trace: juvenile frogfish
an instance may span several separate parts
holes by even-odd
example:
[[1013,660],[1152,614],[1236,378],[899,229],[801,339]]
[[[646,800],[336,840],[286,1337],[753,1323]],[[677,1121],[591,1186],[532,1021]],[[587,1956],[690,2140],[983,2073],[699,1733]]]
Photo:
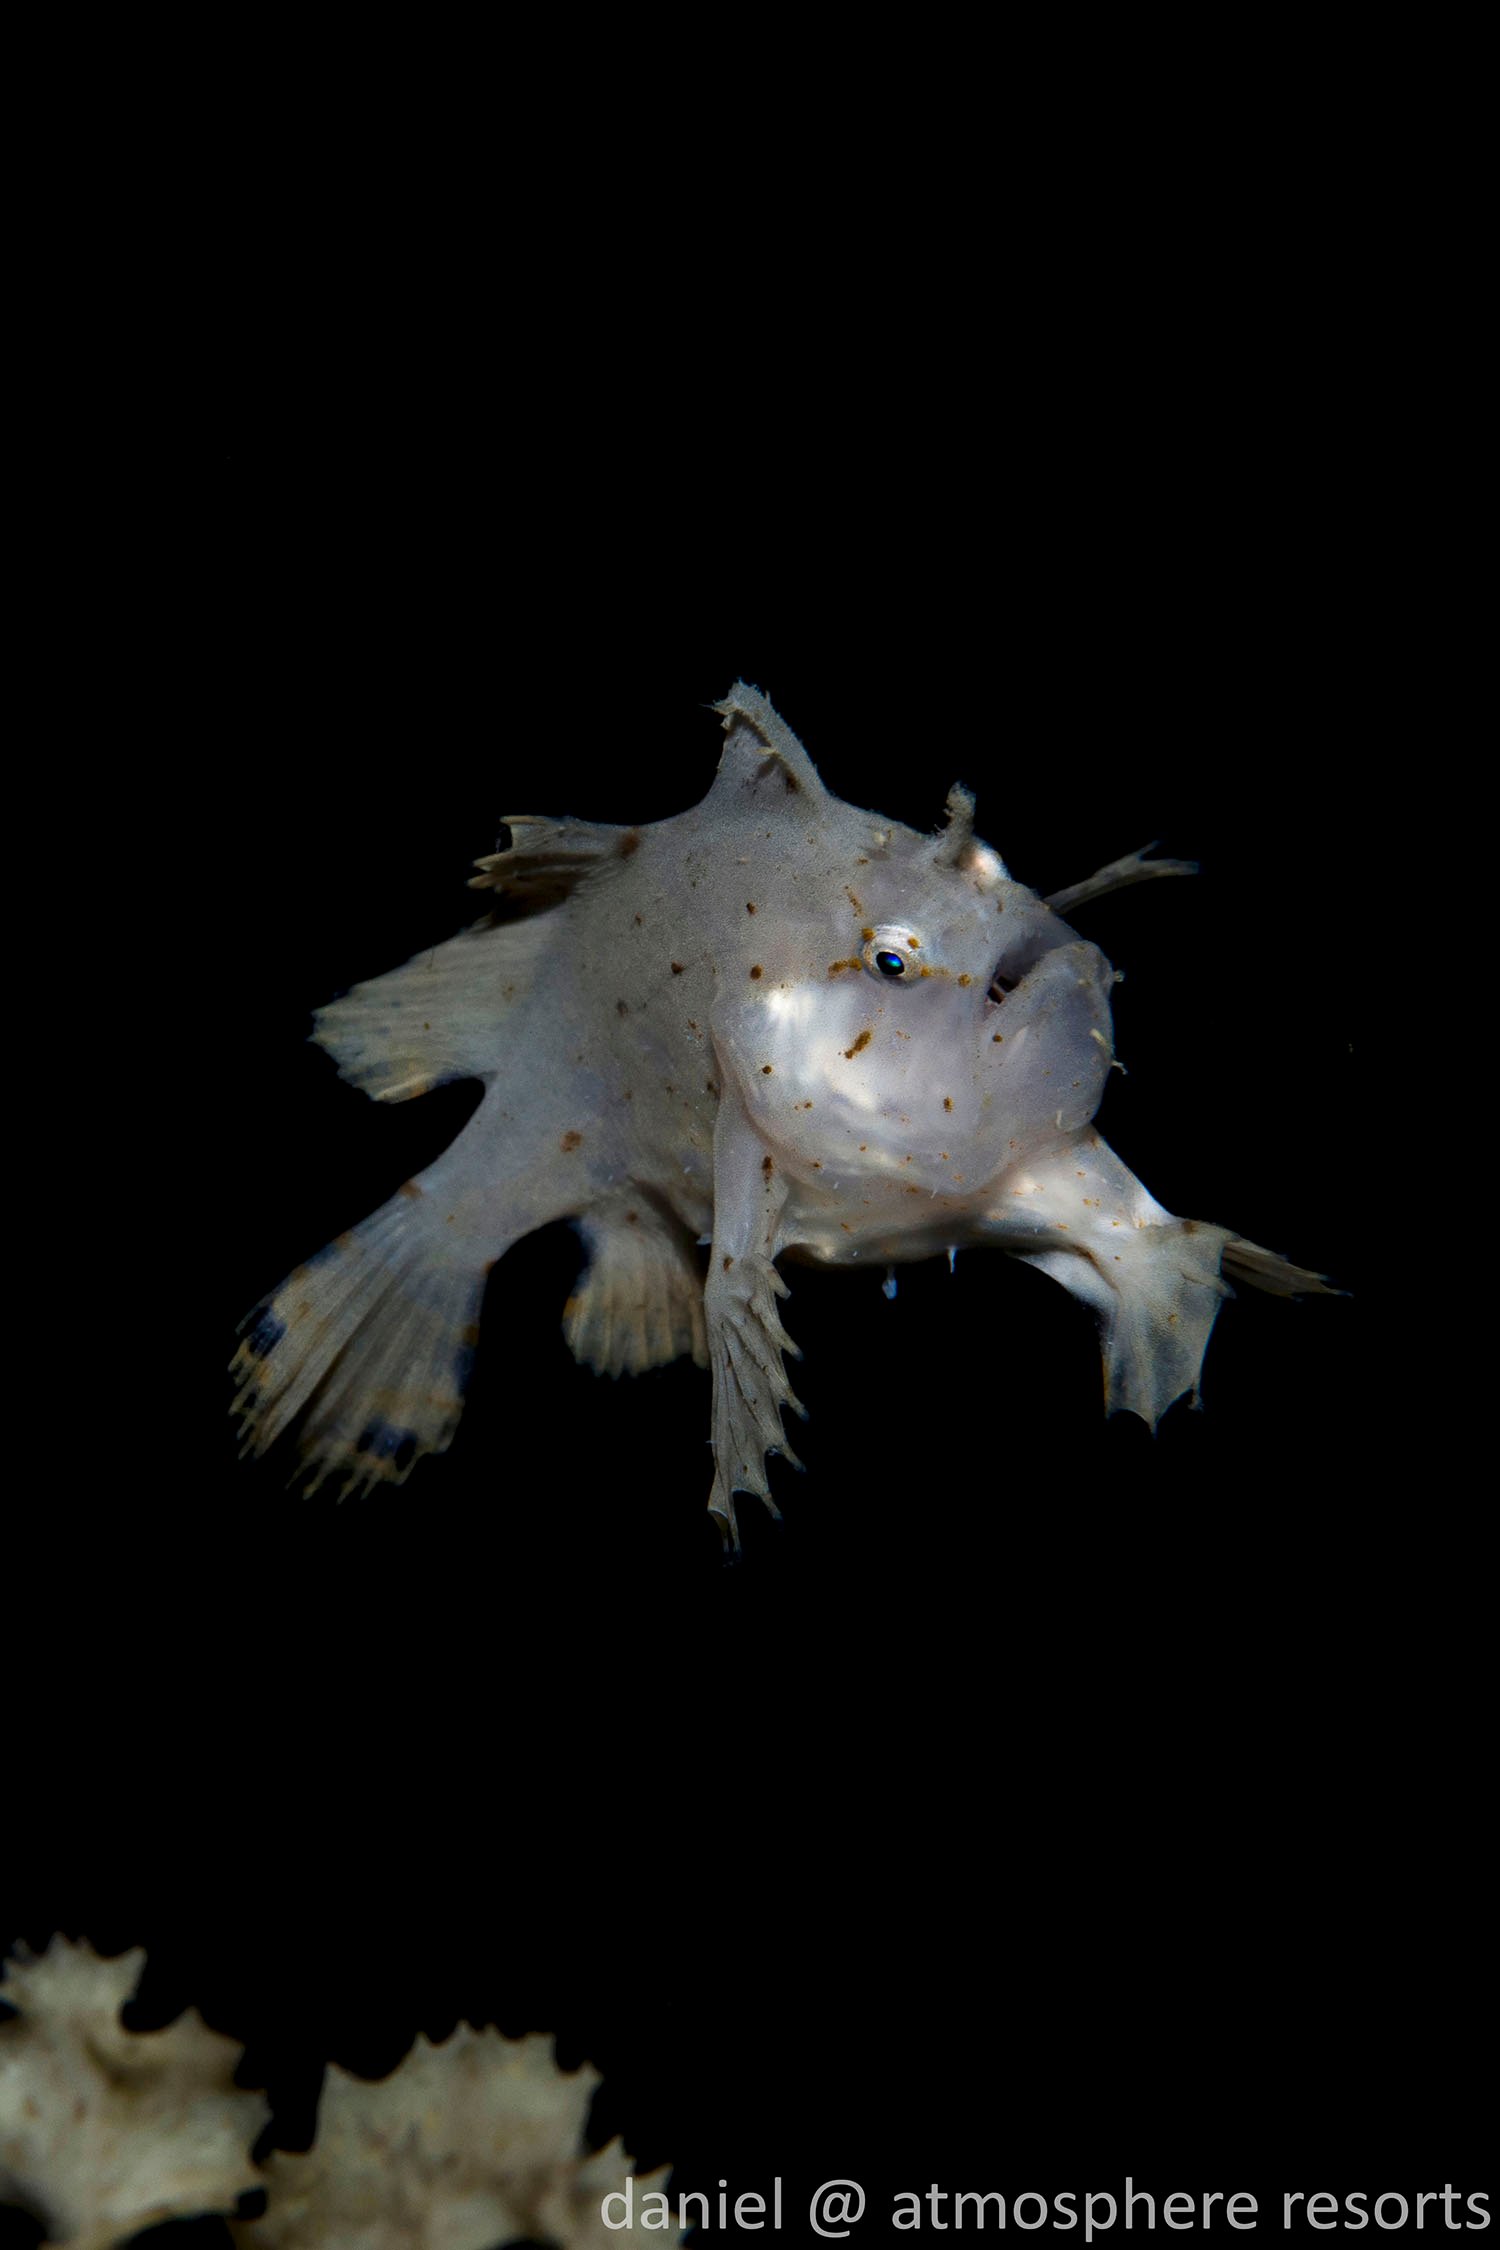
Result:
[[955,786],[941,833],[923,835],[837,799],[764,695],[740,682],[719,706],[726,738],[712,788],[695,809],[641,828],[509,815],[507,847],[480,862],[473,886],[505,894],[491,917],[317,1011],[314,1034],[347,1078],[378,1101],[406,1101],[453,1077],[481,1081],[482,1101],[446,1152],[380,1209],[300,1267],[246,1318],[233,1364],[245,1451],[259,1454],[286,1434],[313,1489],[332,1478],[344,1493],[396,1482],[454,1437],[490,1269],[529,1231],[571,1218],[589,1255],[562,1322],[573,1353],[601,1373],[637,1372],[687,1354],[711,1373],[712,1513],[736,1545],[735,1494],[770,1500],[765,1457],[791,1454],[781,1416],[801,1410],[786,1380],[778,1256],[891,1264],[985,1243],[1039,1268],[1093,1308],[1102,1337],[1106,1410],[1156,1420],[1197,1383],[1211,1327],[1232,1278],[1278,1294],[1326,1293],[1323,1279],[1219,1226],[1172,1217],[1122,1164],[1092,1126],[1113,1060],[1109,961],[1063,917],[1127,883],[1194,870],[1135,852],[1047,899],[1026,888],[973,832],[974,798]]

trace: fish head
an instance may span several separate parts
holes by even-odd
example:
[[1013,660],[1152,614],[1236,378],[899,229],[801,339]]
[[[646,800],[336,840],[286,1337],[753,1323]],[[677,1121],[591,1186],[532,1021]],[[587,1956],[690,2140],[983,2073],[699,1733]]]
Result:
[[1012,879],[995,849],[972,835],[972,798],[956,789],[949,798],[950,828],[936,839],[893,824],[797,892],[819,891],[815,904],[797,897],[742,942],[755,958],[726,963],[714,1016],[716,1050],[762,1136],[790,1172],[815,1186],[871,1180],[897,1190],[972,1196],[1011,1165],[1081,1129],[1098,1107],[1112,1057],[1109,962],[1030,890]]

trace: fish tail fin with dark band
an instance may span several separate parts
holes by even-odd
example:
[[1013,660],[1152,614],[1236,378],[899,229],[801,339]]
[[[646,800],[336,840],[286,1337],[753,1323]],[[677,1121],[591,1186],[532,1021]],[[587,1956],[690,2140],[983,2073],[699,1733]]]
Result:
[[411,1181],[388,1204],[299,1267],[241,1322],[239,1346],[231,1363],[244,1452],[260,1456],[285,1436],[294,1439],[307,1492],[338,1479],[338,1498],[403,1481],[418,1458],[445,1450],[455,1434],[475,1345],[489,1260],[461,1256],[433,1224],[429,1198]]

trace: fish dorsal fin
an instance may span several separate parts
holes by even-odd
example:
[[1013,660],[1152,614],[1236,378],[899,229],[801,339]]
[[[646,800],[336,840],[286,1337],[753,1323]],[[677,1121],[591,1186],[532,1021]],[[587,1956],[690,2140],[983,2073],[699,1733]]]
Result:
[[639,832],[634,828],[541,816],[507,815],[502,822],[510,834],[509,846],[474,862],[480,872],[469,879],[469,888],[502,890],[525,911],[538,911],[562,901],[587,876],[612,860],[629,857],[639,843]]
[[455,1077],[479,1077],[494,1070],[508,1020],[518,1003],[528,998],[553,941],[548,922],[528,917],[495,928],[477,926],[422,952],[403,966],[362,983],[315,1012],[313,1038],[334,1057],[341,1075],[378,1101],[405,1101]]
[[826,795],[818,773],[803,746],[761,691],[739,680],[726,698],[713,707],[722,715],[726,739],[715,781],[715,792],[768,785],[775,796],[793,798],[802,792],[819,799]]

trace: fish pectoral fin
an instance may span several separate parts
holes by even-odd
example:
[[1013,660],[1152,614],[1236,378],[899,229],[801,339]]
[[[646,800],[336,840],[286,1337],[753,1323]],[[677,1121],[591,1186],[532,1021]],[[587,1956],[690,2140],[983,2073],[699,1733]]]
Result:
[[1171,1403],[1189,1391],[1196,1402],[1204,1355],[1221,1302],[1232,1293],[1218,1273],[1224,1230],[1163,1215],[1161,1221],[1119,1237],[1121,1250],[1093,1255],[1079,1248],[1017,1254],[1025,1264],[1036,1266],[1092,1308],[1100,1328],[1106,1415],[1134,1412],[1153,1430]]
[[709,1508],[734,1549],[739,1545],[733,1494],[744,1491],[759,1498],[774,1517],[780,1513],[771,1497],[765,1469],[766,1456],[777,1452],[797,1468],[803,1467],[783,1434],[781,1415],[786,1407],[805,1420],[806,1412],[792,1392],[784,1370],[783,1353],[800,1356],[777,1314],[776,1298],[789,1293],[770,1259],[748,1252],[711,1276],[706,1296],[709,1353],[713,1379],[712,1440],[715,1470]]
[[720,1055],[723,1090],[716,1121],[714,1152],[714,1229],[703,1301],[713,1388],[711,1434],[715,1473],[708,1507],[729,1545],[739,1550],[734,1494],[742,1490],[760,1498],[773,1515],[780,1514],[770,1496],[765,1467],[766,1455],[777,1452],[801,1468],[782,1433],[781,1414],[785,1407],[806,1418],[787,1381],[782,1354],[800,1355],[781,1323],[775,1300],[789,1294],[774,1265],[789,1188],[774,1156],[755,1129]]
[[602,1375],[635,1374],[688,1354],[699,1368],[709,1365],[702,1278],[688,1235],[643,1198],[594,1208],[577,1222],[590,1251],[589,1263],[564,1308],[564,1335],[576,1358]]

